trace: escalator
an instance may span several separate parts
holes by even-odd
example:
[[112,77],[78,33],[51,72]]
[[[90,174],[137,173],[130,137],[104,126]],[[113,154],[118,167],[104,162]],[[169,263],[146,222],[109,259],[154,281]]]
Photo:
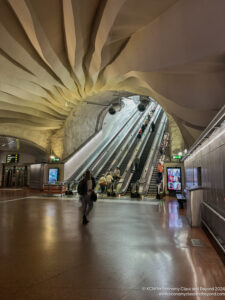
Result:
[[157,178],[158,176],[157,167],[161,154],[160,156],[160,152],[158,152],[157,158],[155,162],[154,161],[154,165],[151,179],[150,184],[148,189],[148,193],[147,193],[151,198],[155,198],[155,197],[157,194]]
[[127,190],[127,192],[130,191],[131,187],[131,185],[139,180],[141,176],[146,161],[149,154],[150,149],[155,137],[157,131],[157,127],[158,127],[162,118],[164,111],[163,113],[163,109],[160,113],[155,125],[155,130],[150,135],[143,151],[141,155],[139,164],[138,169],[138,170],[134,172]]
[[140,116],[137,120],[133,125],[131,129],[129,130],[124,138],[111,153],[109,153],[109,157],[105,164],[102,161],[102,165],[99,167],[100,166],[95,166],[95,162],[90,168],[90,171],[91,169],[93,175],[94,175],[96,179],[99,179],[101,175],[102,174],[104,173],[105,174],[109,169],[113,161],[116,157],[118,153],[117,150],[117,149],[122,147],[126,140],[126,139],[131,133],[134,129],[136,125],[136,123],[140,121],[143,117],[143,115],[140,115]]
[[[126,167],[128,160],[129,162],[130,157],[134,150],[136,146],[137,142],[136,140],[132,145],[127,154],[121,165],[119,166],[120,168],[120,174],[122,175]],[[96,181],[97,180],[101,177],[101,174],[105,174],[111,169],[110,167],[114,159],[116,158],[117,153],[116,150],[107,162],[102,170],[98,174],[96,177]]]
[[[110,137],[98,146],[97,148],[87,159],[73,174],[69,179],[68,181],[78,181],[80,177],[85,171],[87,169],[93,170],[99,161],[101,161],[103,156],[112,145],[118,139],[120,135],[124,132],[124,135],[126,135],[125,131],[127,127],[132,126],[130,125],[133,121],[135,123],[134,124],[140,119],[142,115],[141,115],[136,111],[127,121],[122,127],[114,136],[110,138]],[[132,127],[133,129],[133,124]]]
[[134,184],[133,187],[138,186],[138,194],[141,195],[149,195],[149,191],[151,194],[151,198],[152,196],[153,198],[156,193],[157,185],[156,183],[157,179],[157,164],[160,158],[161,154],[160,150],[160,146],[164,137],[165,130],[168,123],[168,120],[165,113],[164,113],[156,132],[155,137],[148,155],[146,159],[145,165],[142,171],[142,173],[138,181],[138,185]]
[[139,141],[137,138],[137,136],[134,142],[130,148],[126,156],[122,162],[120,166],[120,170],[122,176],[123,174],[130,159],[130,158],[134,151]]
[[[151,105],[150,105],[143,115],[142,114],[129,131],[126,136],[121,142],[110,156],[106,163],[102,163],[100,167],[93,167],[92,172],[96,179],[97,180],[101,177],[101,173],[102,174],[108,173],[106,172],[113,169],[115,169],[118,165],[120,168],[121,175],[125,169],[126,165],[129,160],[130,156],[133,152],[137,144],[137,139],[133,140],[135,139],[139,131],[140,127],[143,123],[147,116],[151,107]],[[122,163],[119,162],[121,157],[128,149],[128,152],[125,157],[122,161]],[[132,142],[128,143],[127,144],[128,138],[130,138]],[[119,154],[118,149],[121,149]]]
[[149,139],[149,137],[152,133],[152,132],[151,128],[153,123],[158,124],[157,120],[159,119],[161,114],[162,108],[158,105],[156,108],[154,113],[150,121],[144,131],[142,135],[140,140],[136,139],[135,142],[136,142],[130,152],[126,157],[124,161],[124,165],[122,169],[122,175],[120,181],[118,182],[117,189],[117,194],[122,194],[126,193],[127,190],[131,179],[134,174],[132,171],[133,171],[133,164],[136,157],[141,157],[144,150]]

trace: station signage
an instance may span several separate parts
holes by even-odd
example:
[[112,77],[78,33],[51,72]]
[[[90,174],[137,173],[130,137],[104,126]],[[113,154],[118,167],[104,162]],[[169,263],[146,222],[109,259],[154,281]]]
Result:
[[19,161],[19,154],[8,154],[6,158],[6,162],[9,163],[18,163]]
[[183,157],[180,155],[175,155],[174,154],[173,159],[181,159]]

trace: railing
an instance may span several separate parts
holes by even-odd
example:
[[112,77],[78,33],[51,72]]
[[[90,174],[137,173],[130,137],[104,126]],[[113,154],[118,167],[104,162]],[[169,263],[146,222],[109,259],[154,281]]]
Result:
[[213,119],[197,140],[192,146],[187,153],[181,160],[183,162],[200,144],[212,134],[214,130],[222,124],[225,120],[225,104]]
[[[212,223],[210,224],[207,223],[207,220],[204,219],[204,215],[205,213],[203,210],[203,215],[201,216],[201,220],[204,225],[208,230],[215,240],[225,255],[225,240],[222,239],[225,237],[221,237],[217,232],[212,230],[213,224],[217,229],[218,232],[219,223],[218,219],[215,218],[215,216],[219,218],[220,221],[222,221],[221,226],[221,231],[224,235],[224,230],[225,226],[224,221],[225,223],[225,218],[217,211],[205,202],[204,201],[200,204],[204,207],[205,207],[210,210],[214,217],[206,215],[205,218],[209,218]],[[207,215],[207,212],[206,213]]]

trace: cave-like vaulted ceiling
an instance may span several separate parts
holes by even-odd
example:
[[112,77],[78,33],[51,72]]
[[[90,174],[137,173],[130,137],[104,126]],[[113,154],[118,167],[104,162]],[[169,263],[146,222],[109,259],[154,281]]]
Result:
[[[225,102],[225,40],[224,36],[225,20],[224,16],[225,8],[225,0],[62,0],[0,0],[0,135],[13,136],[30,140],[46,149],[50,146],[60,155],[65,151],[68,125],[68,119],[79,111],[79,124],[84,123],[87,110],[91,107],[88,118],[96,118],[102,108],[101,104],[110,103],[109,91],[118,91],[151,96],[156,99],[178,124],[186,143],[190,145],[194,141]],[[88,98],[90,101],[89,106],[83,104]]]

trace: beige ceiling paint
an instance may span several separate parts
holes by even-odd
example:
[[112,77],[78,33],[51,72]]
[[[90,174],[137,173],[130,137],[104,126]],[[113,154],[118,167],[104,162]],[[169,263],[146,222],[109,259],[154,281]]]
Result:
[[[115,90],[122,95],[126,92],[151,96],[159,102],[176,123],[184,139],[186,146],[190,146],[225,102],[225,43],[224,34],[225,20],[224,16],[225,0],[165,0],[161,1],[155,0],[114,0],[38,0],[1,0],[0,8],[0,135],[9,135],[29,140],[48,150],[51,149],[60,156],[67,156],[84,142],[84,139],[93,135],[98,116],[104,108],[98,105],[110,104],[114,97]],[[79,136],[76,143],[75,138],[79,131],[79,125],[86,122],[84,137]],[[86,101],[93,103],[86,106]]]

